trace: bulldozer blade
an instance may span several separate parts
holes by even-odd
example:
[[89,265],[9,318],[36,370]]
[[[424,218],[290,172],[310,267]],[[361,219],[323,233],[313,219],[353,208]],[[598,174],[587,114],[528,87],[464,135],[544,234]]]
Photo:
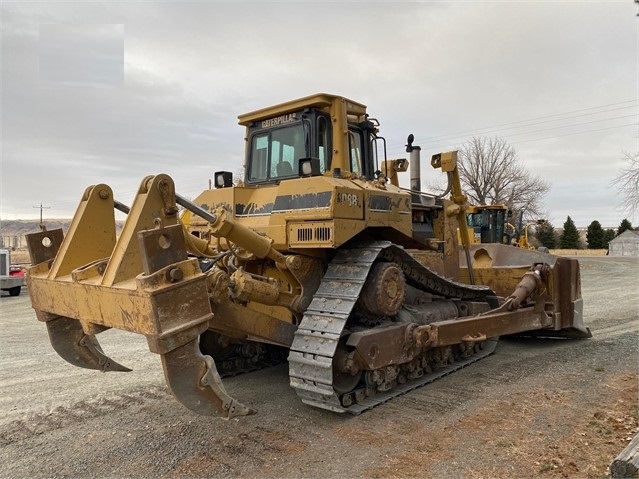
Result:
[[95,336],[85,334],[79,321],[71,318],[61,316],[52,320],[46,322],[50,341],[52,346],[59,356],[74,366],[106,372],[110,371],[127,372],[132,370],[116,362],[104,354]]
[[512,335],[512,336],[517,337],[546,338],[555,338],[559,339],[563,338],[570,339],[588,339],[592,337],[592,333],[588,327],[585,331],[575,328],[568,328],[570,329],[555,330],[541,330],[524,332]]
[[580,298],[573,302],[574,306],[572,320],[571,324],[559,330],[545,329],[523,332],[512,336],[540,338],[556,338],[579,339],[588,339],[592,337],[592,331],[584,324],[583,317],[583,300]]
[[245,416],[255,414],[256,410],[249,408],[228,395],[224,387],[212,357],[203,355],[200,351],[197,337],[187,343],[167,353],[161,355],[166,381],[172,393],[183,405],[199,414],[209,416],[218,416],[228,419],[239,416]]

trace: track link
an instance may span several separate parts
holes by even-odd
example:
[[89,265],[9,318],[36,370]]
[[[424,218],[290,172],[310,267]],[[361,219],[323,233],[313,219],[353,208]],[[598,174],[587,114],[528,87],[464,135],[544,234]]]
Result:
[[496,340],[487,341],[478,353],[419,376],[383,392],[375,392],[370,388],[361,388],[345,395],[338,394],[333,387],[333,360],[340,338],[345,331],[346,324],[355,307],[369,272],[377,259],[396,262],[400,266],[408,282],[427,292],[449,298],[486,301],[493,306],[497,306],[497,299],[488,287],[465,285],[444,278],[419,263],[401,248],[387,241],[380,241],[368,244],[339,250],[327,270],[318,289],[297,330],[288,356],[290,383],[304,403],[317,407],[341,413],[346,412],[357,414],[422,385],[426,384],[476,361],[492,353],[496,345]]

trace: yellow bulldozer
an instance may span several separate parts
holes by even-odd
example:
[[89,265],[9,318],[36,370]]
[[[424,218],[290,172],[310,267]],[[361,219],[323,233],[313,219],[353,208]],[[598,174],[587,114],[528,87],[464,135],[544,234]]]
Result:
[[[517,227],[509,222],[513,212],[506,204],[494,204],[492,205],[469,205],[465,210],[466,221],[461,225],[468,230],[470,244],[502,243],[527,249],[548,252],[547,248],[542,247],[538,248],[531,244],[529,240],[529,226],[544,225],[546,221],[541,219],[524,223],[522,210]],[[462,244],[460,229],[457,233],[458,244]]]
[[[38,319],[46,324],[52,345],[61,357],[76,366],[104,371],[128,371],[104,353],[97,340],[97,335],[110,327],[144,335],[151,351],[160,355],[169,389],[180,402],[197,413],[231,418],[256,412],[227,394],[221,378],[288,361],[290,385],[305,404],[337,412],[359,413],[493,353],[498,336],[512,334],[588,338],[591,331],[584,325],[578,261],[501,245],[470,245],[467,229],[462,229],[463,250],[458,248],[456,232],[468,206],[459,181],[455,151],[432,155],[431,166],[447,175],[449,187],[443,196],[421,192],[420,151],[411,134],[406,145],[411,159],[388,159],[378,121],[369,116],[365,105],[337,95],[317,94],[239,116],[239,123],[246,128],[245,178],[238,185],[230,171],[215,172],[212,187],[191,201],[178,194],[172,179],[165,174],[144,177],[130,207],[115,199],[111,187],[101,183],[86,188],[66,236],[60,229],[30,234],[27,240],[32,263],[27,276],[29,294]],[[115,208],[128,214],[120,234],[116,237]],[[410,188],[399,187],[398,174],[410,169]]]
[[[465,211],[465,215],[466,221],[460,226],[468,228],[469,239],[471,244],[485,243],[495,243],[512,244],[512,238],[516,239],[517,233],[513,225],[508,222],[509,217],[512,213],[509,207],[503,204],[495,204],[493,205],[469,205]],[[458,231],[458,243],[462,245],[461,234]]]

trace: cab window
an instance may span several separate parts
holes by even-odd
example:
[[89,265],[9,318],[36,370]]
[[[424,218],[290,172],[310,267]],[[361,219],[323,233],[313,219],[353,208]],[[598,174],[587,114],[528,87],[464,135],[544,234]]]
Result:
[[323,116],[318,116],[317,123],[318,138],[317,143],[317,156],[320,161],[320,168],[321,174],[330,169],[331,154],[331,150],[329,137],[330,133],[330,122]]
[[351,172],[359,176],[362,174],[362,136],[360,131],[349,130],[349,146],[350,168]]
[[301,121],[294,124],[253,134],[251,140],[250,164],[248,174],[248,181],[253,182],[271,181],[293,176],[297,176],[298,160],[309,156],[308,124],[305,126]]

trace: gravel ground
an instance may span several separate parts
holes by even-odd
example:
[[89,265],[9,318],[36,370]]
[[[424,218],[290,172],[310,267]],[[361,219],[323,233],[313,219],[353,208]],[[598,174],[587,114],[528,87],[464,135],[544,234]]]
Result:
[[105,351],[116,360],[134,369],[133,373],[101,373],[73,368],[51,350],[44,325],[37,322],[26,295],[0,298],[0,444],[0,477],[341,477],[601,477],[607,475],[607,466],[637,432],[637,380],[639,316],[638,296],[639,262],[638,258],[580,257],[586,322],[595,336],[588,340],[501,339],[495,355],[356,417],[342,416],[302,405],[288,385],[286,365],[224,380],[229,394],[258,410],[258,415],[227,421],[200,417],[181,407],[165,389],[159,357],[148,352],[145,339],[113,330],[99,335]]

